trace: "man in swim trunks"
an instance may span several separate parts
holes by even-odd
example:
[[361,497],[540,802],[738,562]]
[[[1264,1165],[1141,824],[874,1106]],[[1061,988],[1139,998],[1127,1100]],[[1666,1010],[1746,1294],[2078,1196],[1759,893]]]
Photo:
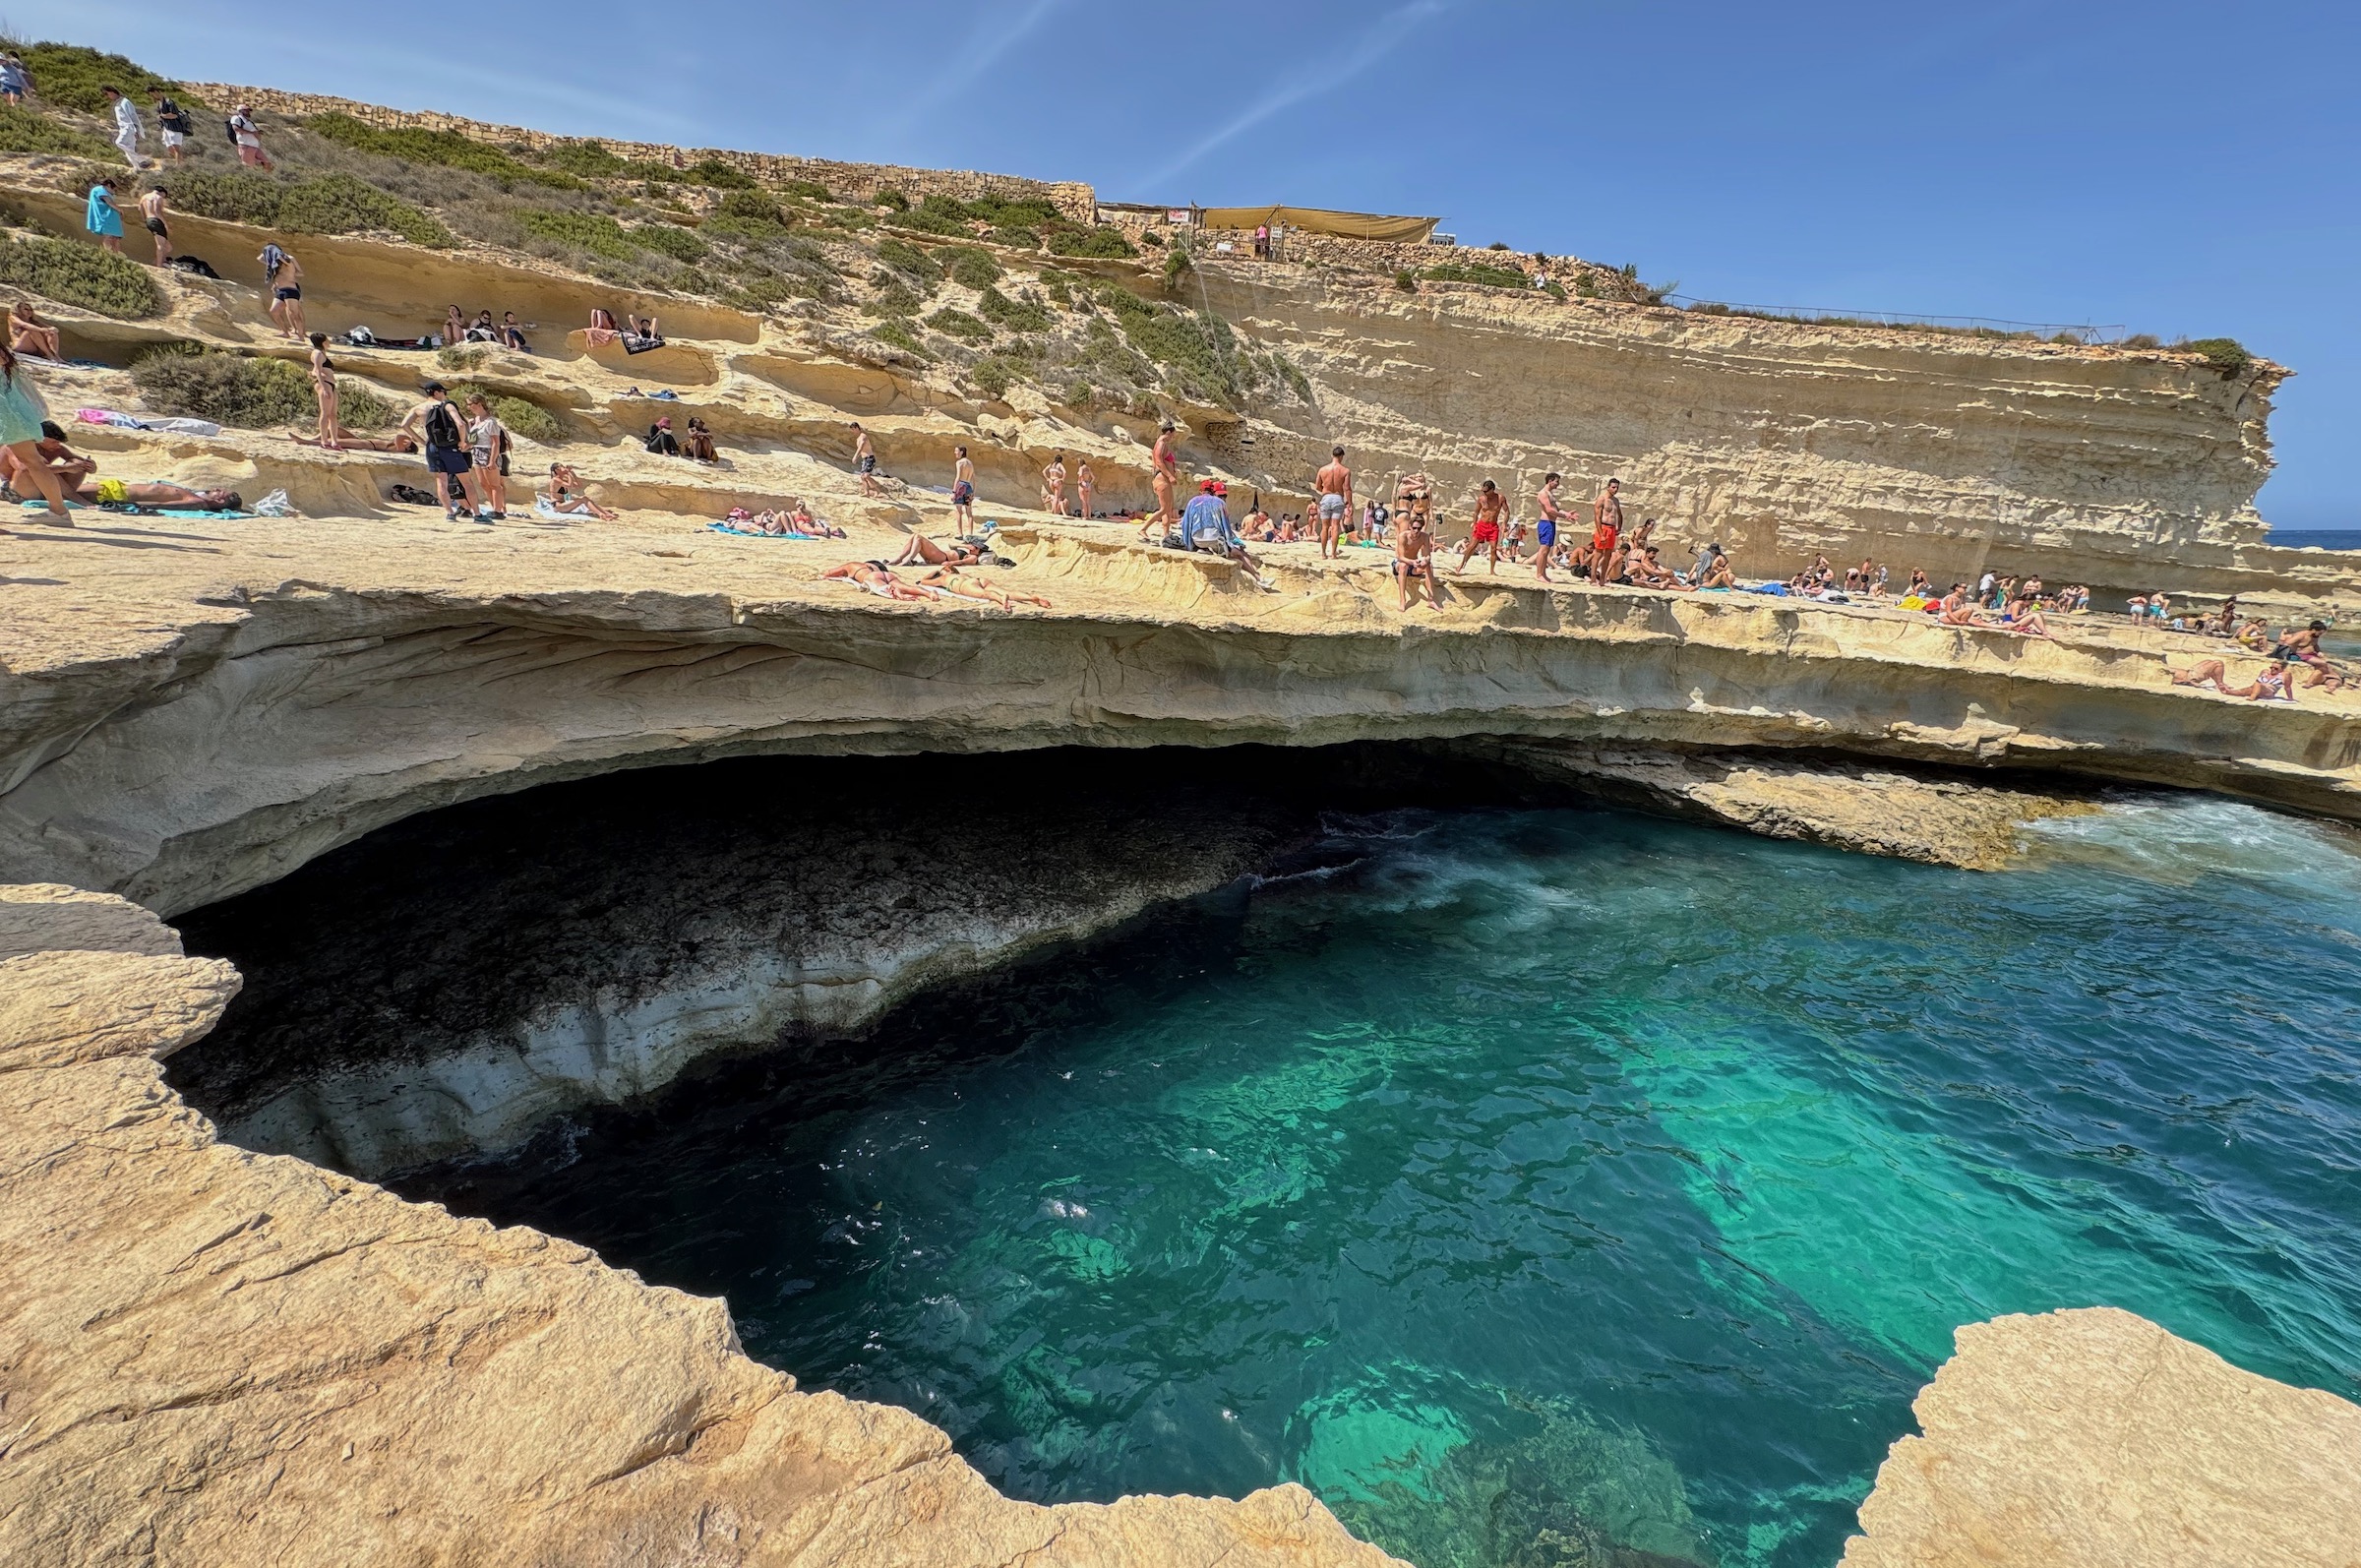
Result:
[[1398,610],[1407,613],[1414,583],[1423,583],[1430,610],[1439,606],[1433,568],[1431,542],[1423,513],[1416,509],[1405,511],[1396,531],[1392,566],[1398,588]]
[[1613,563],[1624,519],[1619,493],[1620,479],[1610,478],[1602,494],[1594,504],[1594,529],[1590,549],[1590,575],[1593,582],[1603,584],[1607,580],[1606,572]]
[[167,189],[159,185],[148,191],[142,196],[139,204],[145,225],[153,240],[156,256],[155,265],[160,268],[167,266],[171,258],[169,229],[166,220]]
[[1152,452],[1152,484],[1157,501],[1157,509],[1140,530],[1140,539],[1161,538],[1179,525],[1180,515],[1175,507],[1175,496],[1180,476],[1175,422],[1168,419],[1163,422]]
[[1536,533],[1539,549],[1536,560],[1537,578],[1544,583],[1550,581],[1548,569],[1557,541],[1558,527],[1565,514],[1556,497],[1562,476],[1553,471],[1546,474],[1535,497],[1537,511]]
[[956,446],[951,498],[955,531],[962,537],[974,531],[973,506],[974,502],[974,468],[966,446]]
[[859,422],[848,422],[848,428],[855,434],[854,468],[861,481],[863,496],[868,497],[880,496],[882,492],[875,477],[878,464],[878,457],[871,438]]
[[77,499],[91,505],[122,507],[150,507],[204,511],[234,512],[243,510],[242,498],[234,491],[224,489],[199,490],[167,482],[130,482],[119,479],[91,477],[72,492]]
[[293,256],[275,243],[268,243],[258,258],[265,270],[266,283],[273,295],[267,313],[280,326],[282,338],[301,338],[309,335],[304,316],[301,283],[303,269]]
[[1474,554],[1481,550],[1486,553],[1489,573],[1496,574],[1501,535],[1501,518],[1507,499],[1489,478],[1481,482],[1474,524],[1454,573],[1461,575]]
[[1353,500],[1353,475],[1345,460],[1345,449],[1338,445],[1332,449],[1332,461],[1319,470],[1314,480],[1318,491],[1318,529],[1319,553],[1322,559],[1341,558],[1341,531],[1344,520],[1350,513]]
[[1067,476],[1062,452],[1058,452],[1051,464],[1046,465],[1042,471],[1042,510],[1059,517],[1065,516],[1063,495]]

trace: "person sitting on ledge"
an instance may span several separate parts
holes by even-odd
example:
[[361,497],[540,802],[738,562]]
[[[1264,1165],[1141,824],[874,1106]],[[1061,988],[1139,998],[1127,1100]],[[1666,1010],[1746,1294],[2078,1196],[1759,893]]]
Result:
[[53,421],[43,420],[40,424],[40,439],[35,443],[36,451],[67,490],[95,473],[97,459],[75,452],[67,444],[63,429]]
[[628,326],[622,336],[622,342],[629,353],[637,353],[666,345],[657,327],[657,320],[653,315],[643,320],[635,314],[628,314],[627,318]]
[[1202,480],[1199,493],[1182,512],[1180,530],[1184,544],[1195,551],[1223,556],[1240,566],[1256,586],[1267,591],[1279,591],[1262,577],[1259,564],[1245,549],[1228,515],[1226,508],[1226,485],[1218,479]]
[[674,456],[682,455],[681,444],[671,430],[671,422],[669,416],[661,416],[652,423],[644,443],[645,451],[651,454]]
[[2053,637],[2036,600],[2021,588],[2017,596],[2010,601],[2005,612],[2004,623],[2008,629],[2025,635],[2047,638]]
[[447,346],[455,345],[465,340],[467,335],[464,317],[459,307],[454,303],[448,307],[441,332],[442,341]]
[[1940,604],[1940,625],[1964,628],[1986,626],[1985,618],[1974,602],[1966,584],[1956,582]]
[[693,415],[687,419],[687,432],[681,442],[683,454],[696,460],[708,463],[718,462],[719,458],[711,433],[701,417]]
[[2295,700],[2287,668],[2283,663],[2272,662],[2253,683],[2234,688],[2226,684],[2224,662],[2218,659],[2203,659],[2185,671],[2172,673],[2172,685],[2190,687],[2210,685],[2228,695],[2257,700],[2278,699]]
[[940,598],[941,590],[934,588],[924,588],[910,583],[898,576],[881,561],[846,562],[821,574],[821,580],[843,580],[889,600],[923,602]]
[[518,320],[514,311],[505,311],[499,331],[499,340],[504,347],[526,353],[532,352],[522,333]]
[[28,301],[20,300],[10,306],[8,325],[11,352],[35,355],[54,360],[62,359],[59,330],[41,321]]
[[469,326],[465,334],[468,340],[474,342],[497,343],[501,340],[499,329],[494,322],[490,311],[483,308]]
[[1708,546],[1707,558],[1696,569],[1694,586],[1705,589],[1734,589],[1736,585],[1733,569],[1726,554],[1718,542]]
[[588,497],[581,479],[571,466],[561,462],[553,462],[550,466],[550,489],[547,497],[554,511],[564,513],[591,515],[601,520],[616,520],[618,513]]
[[801,498],[791,498],[788,515],[796,530],[819,537],[842,539],[848,537],[843,529],[832,526],[817,518]]
[[1660,547],[1650,544],[1642,547],[1639,559],[1631,563],[1627,570],[1629,578],[1633,585],[1674,591],[1694,591],[1660,560]]

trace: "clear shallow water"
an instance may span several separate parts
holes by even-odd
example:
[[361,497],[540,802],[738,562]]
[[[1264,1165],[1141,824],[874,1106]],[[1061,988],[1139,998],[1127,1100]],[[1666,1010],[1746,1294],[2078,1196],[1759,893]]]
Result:
[[567,1125],[506,1162],[420,1174],[410,1189],[577,1237],[658,1282],[728,1295],[750,1352],[820,1386],[920,1411],[1004,1490],[1045,1500],[1304,1481],[1361,1531],[1425,1566],[1607,1562],[1610,1544],[1718,1564],[1828,1564],[1955,1325],[2003,1312],[2108,1301],[2141,1312],[2259,1372],[2354,1396],[2361,1388],[2361,864],[2352,835],[2222,804],[2173,801],[2052,824],[2029,869],[1999,876],[1941,872],[1609,814],[1532,811],[1339,819],[1300,873],[1223,894],[974,993],[923,1004],[840,1055],[742,1062],[649,1104]]

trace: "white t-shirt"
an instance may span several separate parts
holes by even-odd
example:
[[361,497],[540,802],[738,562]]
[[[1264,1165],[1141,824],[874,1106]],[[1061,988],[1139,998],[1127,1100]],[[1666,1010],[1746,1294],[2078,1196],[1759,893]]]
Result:
[[1994,573],[1986,572],[1980,579],[1978,587],[1979,596],[1988,595],[1996,579]]
[[247,115],[240,114],[231,116],[229,124],[240,147],[259,147],[259,133],[255,124]]
[[119,97],[114,104],[114,115],[118,130],[118,136],[128,136],[136,138],[141,131],[142,123],[135,104],[128,97]]

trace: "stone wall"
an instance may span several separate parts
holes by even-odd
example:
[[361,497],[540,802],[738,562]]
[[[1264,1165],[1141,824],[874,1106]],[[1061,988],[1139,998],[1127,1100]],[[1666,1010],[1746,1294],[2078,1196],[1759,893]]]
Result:
[[603,138],[567,138],[531,129],[488,123],[433,111],[405,111],[324,95],[219,84],[188,84],[190,90],[223,106],[244,102],[265,113],[293,119],[337,112],[384,129],[411,128],[451,132],[489,144],[539,151],[569,140],[588,141],[623,158],[656,162],[679,168],[709,158],[774,186],[798,179],[818,182],[840,196],[868,201],[883,188],[897,189],[914,200],[938,194],[968,201],[991,194],[1011,200],[1044,199],[1076,223],[1096,220],[1095,189],[1082,182],[1050,182],[973,171],[924,169],[714,149],[684,150],[670,146]]

